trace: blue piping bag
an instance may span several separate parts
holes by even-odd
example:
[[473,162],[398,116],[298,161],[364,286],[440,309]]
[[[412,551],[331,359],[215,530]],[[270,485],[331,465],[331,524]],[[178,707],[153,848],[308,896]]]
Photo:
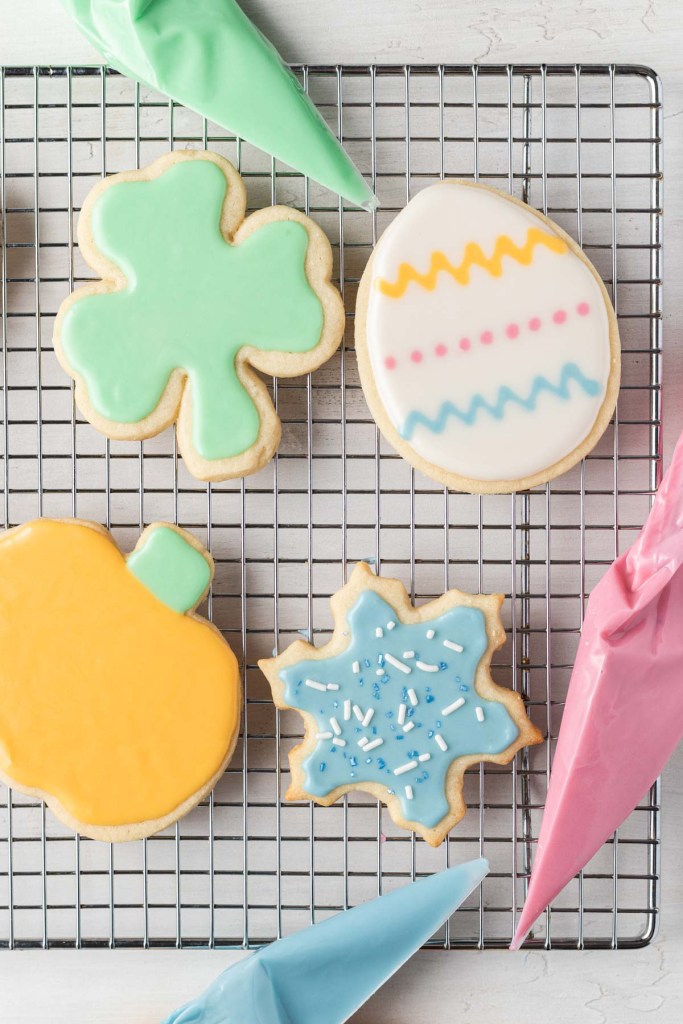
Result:
[[331,918],[262,949],[225,971],[202,995],[168,1017],[165,1024],[343,1024],[438,930],[488,874],[489,864],[481,858],[428,877]]

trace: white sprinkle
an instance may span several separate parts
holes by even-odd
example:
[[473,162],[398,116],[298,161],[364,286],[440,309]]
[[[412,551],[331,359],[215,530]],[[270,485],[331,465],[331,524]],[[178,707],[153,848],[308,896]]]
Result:
[[446,752],[448,749],[448,745],[440,734],[436,734],[434,738],[436,743],[443,752]]
[[318,682],[311,679],[305,679],[305,685],[311,688],[324,692],[328,689],[326,685]]
[[405,703],[400,703],[398,711],[398,724],[402,726],[405,722],[407,707]]
[[423,662],[418,660],[416,663],[416,667],[422,671],[429,672],[435,672],[439,671],[439,666],[432,664]]
[[464,647],[457,643],[453,642],[449,640],[443,640],[443,646],[454,651],[458,653],[462,653],[464,651]]
[[340,736],[342,731],[340,726],[336,717],[331,717],[329,720],[332,728],[336,736]]
[[363,727],[368,727],[373,717],[375,712],[373,708],[369,708],[362,720]]
[[372,741],[373,742],[368,742],[363,748],[366,753],[378,747],[383,744],[384,740],[379,737]]
[[376,674],[378,677],[383,675],[386,673],[385,672],[384,668],[379,668],[376,670]]
[[425,762],[430,760],[432,756],[428,753],[424,753],[424,754],[419,755],[418,759],[420,763],[421,762]]
[[381,627],[377,627],[375,631],[375,634],[376,638],[383,638],[384,634],[383,630]]
[[362,748],[364,748],[368,743],[369,742],[367,737],[363,736],[358,740],[358,744],[357,745]]
[[352,665],[352,669],[355,674],[358,674],[360,671],[360,664],[358,660],[355,660]]
[[363,711],[357,704],[353,704],[353,712],[358,721],[361,722],[363,721]]
[[343,739],[338,737],[334,737],[332,741],[333,744],[341,747],[345,747],[347,742]]
[[411,659],[415,657],[415,652],[411,650],[407,651],[404,651],[402,656],[406,659]]
[[415,722],[409,721],[403,725],[403,732],[406,733],[411,731],[414,727],[414,723]]
[[481,723],[483,723],[485,719],[484,709],[478,705],[475,709],[477,720]]
[[401,775],[418,767],[418,761],[412,760],[408,762],[395,769],[394,770],[394,774],[398,776]]
[[332,732],[320,732],[315,735],[318,740],[331,740],[333,735]]
[[351,700],[347,698],[344,702],[344,706],[343,715],[345,721],[349,721],[351,718]]
[[386,623],[386,629],[390,631],[394,629],[396,625],[395,621],[392,620]]
[[405,674],[410,674],[412,670],[411,667],[405,664],[390,654],[388,653],[384,655],[385,661]]
[[411,704],[413,707],[418,705],[418,699],[415,691],[412,687],[407,690],[407,695]]
[[326,688],[330,691],[337,691],[340,689],[340,685],[336,683],[329,683]]
[[428,629],[426,633],[426,638],[430,640],[434,638],[435,634],[435,630],[433,629]]
[[445,716],[449,715],[460,708],[465,704],[464,698],[459,698],[451,704],[446,707],[442,709],[442,714]]
[[405,788],[405,793],[406,797],[409,801],[413,799],[413,791],[412,786],[408,785]]

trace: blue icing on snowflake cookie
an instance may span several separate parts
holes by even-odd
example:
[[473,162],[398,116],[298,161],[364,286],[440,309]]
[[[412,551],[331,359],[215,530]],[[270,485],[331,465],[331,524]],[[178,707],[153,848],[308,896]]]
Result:
[[[475,685],[478,668],[489,646],[486,614],[482,608],[454,600],[443,612],[445,598],[440,599],[440,614],[429,620],[405,622],[379,591],[384,584],[363,567],[369,585],[356,593],[346,613],[345,646],[328,657],[306,644],[300,646],[318,656],[293,660],[285,655],[261,664],[274,685],[276,703],[305,713],[308,734],[300,757],[301,788],[311,797],[325,803],[338,787],[364,788],[368,785],[382,785],[400,805],[400,817],[423,833],[436,829],[453,811],[446,781],[451,764],[460,757],[487,759],[516,748],[539,739],[523,712],[518,696],[490,685],[514,703],[512,715],[506,701],[482,697]],[[410,614],[417,616],[405,596]]]

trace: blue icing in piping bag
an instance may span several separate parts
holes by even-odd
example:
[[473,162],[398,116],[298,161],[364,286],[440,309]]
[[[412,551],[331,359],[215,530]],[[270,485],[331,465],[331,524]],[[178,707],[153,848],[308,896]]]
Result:
[[226,970],[202,995],[168,1017],[165,1024],[343,1024],[438,930],[488,874],[489,864],[481,858],[428,877],[331,918],[266,947]]
[[113,67],[135,80],[160,91],[301,172],[360,207],[372,211],[378,204],[372,191],[297,80],[272,45],[244,14],[236,0],[61,0],[85,36]]

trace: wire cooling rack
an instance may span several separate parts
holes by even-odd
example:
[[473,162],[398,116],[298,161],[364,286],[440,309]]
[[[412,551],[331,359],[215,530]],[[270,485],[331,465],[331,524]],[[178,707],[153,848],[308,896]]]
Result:
[[[36,516],[79,516],[107,524],[124,550],[132,548],[143,525],[158,519],[180,523],[211,548],[218,568],[207,611],[241,657],[246,698],[243,735],[230,767],[210,798],[175,827],[143,842],[113,846],[77,838],[38,802],[0,790],[0,943],[5,946],[251,946],[274,939],[413,878],[482,853],[491,860],[491,875],[432,943],[444,947],[496,947],[509,942],[524,895],[586,597],[607,566],[642,525],[659,478],[661,425],[661,94],[657,77],[646,68],[627,66],[448,66],[444,67],[303,67],[295,70],[376,190],[383,204],[376,215],[342,207],[334,196],[190,112],[104,68],[6,68],[0,76],[2,223],[2,525],[11,527]],[[74,221],[84,196],[102,175],[147,163],[170,148],[209,146],[235,162],[245,177],[252,209],[278,200],[309,211],[330,235],[350,326],[343,349],[311,378],[274,383],[273,396],[285,428],[279,454],[269,467],[245,480],[205,486],[187,475],[171,431],[141,444],[108,442],[78,416],[69,382],[56,363],[50,335],[60,299],[90,274],[75,246]],[[542,488],[521,495],[477,497],[448,492],[412,471],[379,437],[359,389],[352,334],[356,288],[374,241],[414,192],[443,176],[474,178],[508,190],[551,215],[580,242],[603,276],[618,311],[624,358],[622,390],[614,423],[584,464]],[[302,633],[323,644],[331,626],[328,599],[361,557],[403,580],[418,602],[453,586],[474,591],[504,591],[508,642],[497,658],[496,679],[523,692],[533,719],[552,741],[519,755],[513,765],[475,768],[466,775],[467,816],[438,851],[398,829],[370,797],[353,794],[332,808],[284,804],[288,752],[299,732],[300,716],[275,712],[256,662]],[[530,939],[534,945],[613,948],[644,944],[655,934],[659,893],[659,785],[556,902]]]

